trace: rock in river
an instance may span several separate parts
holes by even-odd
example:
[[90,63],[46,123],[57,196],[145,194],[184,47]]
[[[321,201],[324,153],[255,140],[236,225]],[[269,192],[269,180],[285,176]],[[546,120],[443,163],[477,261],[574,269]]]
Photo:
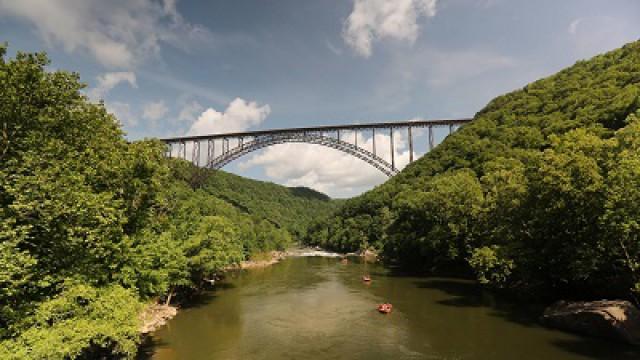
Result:
[[640,312],[634,305],[627,301],[617,300],[613,301],[604,300],[589,302],[572,302],[560,301],[547,308],[542,317],[542,322],[549,326],[582,334],[619,340],[636,345],[640,344]]

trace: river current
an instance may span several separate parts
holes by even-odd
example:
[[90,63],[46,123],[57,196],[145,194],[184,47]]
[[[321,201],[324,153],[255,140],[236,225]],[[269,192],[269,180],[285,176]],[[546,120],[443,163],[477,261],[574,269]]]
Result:
[[[505,360],[640,359],[640,351],[617,343],[583,337],[541,327],[536,320],[536,312],[499,300],[470,281],[446,278],[427,278],[396,275],[380,265],[363,262],[361,258],[353,258],[345,265],[336,257],[291,257],[271,267],[233,272],[213,291],[206,294],[196,303],[180,310],[179,315],[153,334],[145,357],[156,360],[190,359],[305,359],[488,359]],[[376,305],[387,301],[393,303],[393,311],[387,315],[376,312]],[[368,284],[362,281],[363,274],[371,274],[372,281]]]

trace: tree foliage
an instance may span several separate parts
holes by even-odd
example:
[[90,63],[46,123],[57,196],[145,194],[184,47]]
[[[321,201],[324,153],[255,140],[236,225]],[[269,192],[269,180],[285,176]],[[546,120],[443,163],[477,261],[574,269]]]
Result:
[[93,359],[105,357],[132,357],[136,354],[139,340],[137,317],[142,305],[133,292],[116,285],[100,288],[77,284],[70,285],[57,296],[38,305],[33,316],[27,319],[23,325],[24,329],[14,340],[0,343],[0,357],[4,359]]
[[117,120],[107,112],[103,104],[92,104],[82,93],[78,74],[63,71],[47,72],[47,55],[19,53],[12,59],[6,59],[6,47],[0,48],[0,253],[0,359],[133,358],[139,341],[138,318],[142,302],[165,298],[169,303],[175,293],[185,295],[203,288],[214,274],[255,254],[288,247],[317,213],[328,214],[336,206],[325,195],[301,188],[289,188],[245,179],[218,171],[199,169],[185,161],[164,159],[165,145],[156,140],[127,141]]

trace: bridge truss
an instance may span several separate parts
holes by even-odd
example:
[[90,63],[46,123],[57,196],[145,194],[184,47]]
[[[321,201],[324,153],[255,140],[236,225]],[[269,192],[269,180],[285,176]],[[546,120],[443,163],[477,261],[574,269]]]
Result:
[[[242,156],[266,147],[278,144],[291,143],[304,143],[320,145],[335,149],[356,157],[368,163],[390,177],[398,173],[396,165],[394,135],[401,131],[406,131],[409,151],[409,163],[414,162],[414,137],[415,129],[428,129],[428,150],[435,148],[434,129],[440,127],[449,128],[449,134],[459,127],[471,121],[471,119],[448,119],[446,120],[435,120],[377,123],[282,129],[177,137],[161,139],[167,144],[167,156],[181,158],[190,161],[196,165],[215,169],[219,169]],[[388,135],[390,141],[386,150],[376,146],[376,135]],[[370,136],[371,144],[358,144],[358,135]]]

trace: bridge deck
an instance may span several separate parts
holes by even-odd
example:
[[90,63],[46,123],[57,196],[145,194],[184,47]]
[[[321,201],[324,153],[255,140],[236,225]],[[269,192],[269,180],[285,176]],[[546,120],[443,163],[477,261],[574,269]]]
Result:
[[461,125],[470,122],[472,118],[464,119],[449,119],[427,120],[416,121],[394,122],[372,123],[313,127],[291,128],[264,130],[241,132],[218,134],[201,135],[166,138],[160,140],[169,143],[173,142],[205,140],[211,139],[228,138],[253,137],[262,135],[279,134],[306,132],[330,132],[342,130],[352,131],[355,130],[383,128],[401,128],[410,126],[415,127],[441,126],[456,125]]

